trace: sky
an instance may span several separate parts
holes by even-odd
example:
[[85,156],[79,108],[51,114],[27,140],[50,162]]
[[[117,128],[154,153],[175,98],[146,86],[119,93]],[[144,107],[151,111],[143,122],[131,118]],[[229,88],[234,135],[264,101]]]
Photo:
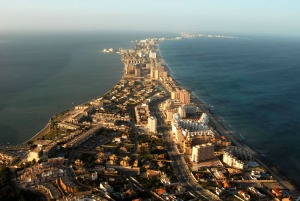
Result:
[[0,0],[0,32],[14,31],[18,32],[45,31],[47,32],[52,31],[86,31],[119,30],[158,31],[179,32],[184,31],[188,32],[215,33],[238,33],[287,35],[300,36],[300,0],[188,0],[84,0]]

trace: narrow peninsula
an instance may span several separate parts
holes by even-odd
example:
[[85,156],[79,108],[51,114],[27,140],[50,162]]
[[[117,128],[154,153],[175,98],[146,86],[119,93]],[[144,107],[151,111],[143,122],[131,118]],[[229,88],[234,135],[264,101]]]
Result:
[[[170,76],[170,72],[159,52],[159,43],[169,39],[163,38],[150,38],[143,40],[137,41],[133,49],[104,49],[101,54],[106,53],[119,53],[124,64],[124,71],[121,80],[109,91],[101,96],[56,115],[52,117],[44,129],[24,144],[16,146],[1,146],[0,151],[1,176],[5,174],[9,181],[0,185],[6,185],[5,193],[9,194],[9,188],[18,190],[17,197],[46,200],[177,200],[296,200],[299,195],[297,189],[271,166],[265,160],[261,155],[244,144],[210,111],[209,107]],[[179,37],[172,40],[188,39],[198,37],[208,37],[233,38],[225,36],[182,33]]]

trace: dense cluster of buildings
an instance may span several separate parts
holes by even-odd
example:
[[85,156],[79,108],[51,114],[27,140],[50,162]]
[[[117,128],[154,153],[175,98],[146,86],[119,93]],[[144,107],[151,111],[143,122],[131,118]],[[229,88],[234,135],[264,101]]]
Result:
[[66,160],[62,157],[60,158],[52,158],[47,160],[47,162],[37,163],[31,167],[26,168],[17,172],[17,183],[21,185],[23,187],[28,187],[33,186],[40,185],[46,182],[54,181],[58,178],[66,175],[63,165],[65,161]]
[[[199,109],[197,105],[191,101],[191,95],[189,91],[183,88],[174,81],[158,52],[157,44],[165,38],[155,38],[138,41],[134,49],[120,49],[116,51],[111,48],[102,50],[106,53],[111,53],[115,52],[121,55],[124,66],[123,78],[108,92],[102,96],[68,110],[52,118],[49,124],[50,131],[45,133],[39,140],[32,141],[29,147],[21,152],[23,168],[16,170],[16,183],[22,188],[28,188],[44,192],[50,199],[73,200],[107,200],[116,199],[139,200],[138,196],[144,196],[144,192],[151,188],[150,196],[158,200],[178,200],[176,196],[182,195],[188,191],[178,183],[178,176],[173,171],[170,159],[163,136],[159,131],[158,117],[163,118],[170,129],[171,135],[180,152],[185,158],[191,170],[196,172],[197,180],[215,182],[219,190],[217,194],[221,196],[221,192],[231,191],[230,184],[226,180],[237,172],[239,177],[243,170],[250,170],[249,179],[268,179],[269,175],[263,170],[253,169],[253,155],[249,149],[232,146],[230,141],[215,130],[208,115]],[[14,160],[14,156],[0,152],[0,165],[8,165]],[[154,114],[150,104],[158,99],[164,100],[159,106],[160,114]],[[102,198],[92,195],[91,187],[100,192]],[[263,197],[254,187],[249,189],[250,193]],[[240,197],[246,199],[248,194],[241,190]],[[183,39],[191,36],[184,34]],[[61,153],[65,157],[58,157]],[[85,190],[84,195],[79,192]],[[204,166],[205,171],[200,172]],[[120,189],[120,183],[124,185]],[[278,197],[280,192],[276,190]],[[84,189],[88,186],[88,190]]]
[[139,105],[135,107],[136,124],[137,125],[146,125],[148,122],[149,114],[150,114],[149,110],[149,106],[146,104],[141,104],[143,105]]
[[63,193],[56,187],[51,183],[50,182],[47,182],[37,185],[36,189],[43,192],[47,194],[50,199],[58,200],[59,199],[63,197]]
[[12,162],[14,157],[11,155],[7,153],[4,153],[0,152],[0,166],[4,165],[2,166],[4,166],[8,165]]
[[[214,157],[213,150],[213,146],[223,146],[225,147],[231,144],[226,138],[217,134],[208,127],[209,119],[207,114],[203,113],[197,116],[197,110],[196,106],[192,105],[187,105],[183,104],[177,108],[178,113],[174,113],[173,117],[171,122],[172,132],[176,141],[182,150],[183,153],[188,154],[192,154],[191,158],[193,162],[203,161]],[[208,150],[210,150],[208,154],[204,153]],[[187,115],[189,116],[192,115],[192,118],[188,118]],[[176,109],[172,110],[176,112]],[[201,156],[203,151],[203,157]],[[183,117],[182,119],[181,114]]]
[[57,150],[57,142],[56,142],[52,140],[38,140],[34,141],[33,145],[35,145],[35,148],[31,149],[28,154],[27,159],[27,161],[31,161],[34,160],[38,161],[41,159],[47,159],[49,155],[50,155]]

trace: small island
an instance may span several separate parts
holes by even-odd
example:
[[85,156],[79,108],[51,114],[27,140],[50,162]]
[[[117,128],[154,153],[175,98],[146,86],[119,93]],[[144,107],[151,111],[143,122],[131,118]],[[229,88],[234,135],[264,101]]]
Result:
[[[235,38],[230,36],[194,34],[183,33],[178,37],[169,39],[165,38],[153,38],[137,41],[134,48],[115,50],[111,48],[102,50],[106,53],[120,53],[124,68],[124,72],[120,81],[109,91],[101,96],[56,115],[51,118],[45,128],[25,143],[17,146],[8,145],[0,147],[1,182],[4,188],[1,193],[16,199],[25,198],[45,200],[158,200],[296,200],[299,195],[297,189],[274,168],[264,157],[247,146],[212,113],[207,105],[171,77],[170,72],[159,52],[159,44],[166,40],[177,40],[201,37]],[[13,190],[15,194],[9,195]]]

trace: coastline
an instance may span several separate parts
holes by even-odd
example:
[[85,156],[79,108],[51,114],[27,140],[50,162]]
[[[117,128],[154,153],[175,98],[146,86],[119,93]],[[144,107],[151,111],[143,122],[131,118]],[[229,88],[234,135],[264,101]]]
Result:
[[51,128],[50,129],[51,122],[51,118],[43,129],[42,129],[36,134],[28,140],[23,143],[23,144],[27,144],[31,141],[37,140],[37,139],[42,137],[49,132]]
[[[228,138],[234,145],[246,148],[251,150],[255,156],[255,160],[262,166],[268,170],[277,179],[281,185],[287,189],[292,189],[296,191],[300,188],[293,181],[292,179],[287,179],[287,177],[282,173],[276,167],[273,163],[260,153],[254,148],[249,146],[241,137],[239,134],[230,129],[229,125],[225,122],[218,116],[211,111],[208,103],[205,102],[192,91],[186,87],[181,83],[179,79],[176,79],[172,77],[172,74],[173,75],[171,70],[164,58],[158,45],[159,53],[161,57],[162,61],[166,66],[167,70],[170,74],[173,79],[177,86],[181,87],[190,91],[191,95],[191,99],[203,112],[207,113],[210,118],[215,123],[213,123],[216,127],[216,131],[220,134]],[[216,126],[216,124],[218,125],[220,126]]]
[[[52,116],[106,92],[118,82],[121,78],[123,65],[117,54],[105,55],[98,52],[102,47],[111,46],[116,48],[121,46],[128,47],[133,44],[128,41],[135,37],[128,33],[118,34],[112,31],[108,33],[102,32],[75,34],[73,39],[71,33],[64,34],[56,32],[47,35],[40,33],[32,33],[25,36],[21,34],[7,36],[11,42],[0,48],[3,52],[6,59],[1,62],[2,70],[7,68],[8,76],[4,76],[1,80],[4,84],[1,89],[2,95],[0,102],[0,131],[0,146],[9,144],[16,145],[23,143],[38,133],[47,123]],[[19,39],[21,43],[16,46],[12,42]],[[4,51],[15,46],[14,51]],[[32,50],[24,54],[25,49]],[[144,37],[142,32],[137,37]],[[12,81],[18,79],[18,83]],[[27,65],[22,65],[23,61]]]
[[[37,133],[29,139],[22,143],[23,144],[27,144],[32,141],[37,140],[41,138],[47,134],[50,130],[51,122],[52,118],[53,118],[58,115],[62,114],[67,111],[71,109],[71,108],[68,109],[52,116],[48,122],[45,126],[44,128],[43,128]],[[117,83],[118,83],[122,80],[122,76],[121,79],[109,90],[103,94],[99,96],[97,96],[97,97],[79,104],[80,105],[88,104],[91,101],[106,95],[107,94],[111,92],[111,91]]]
[[[53,116],[48,117],[50,118],[46,125],[38,132],[31,137],[25,141],[19,144],[27,144],[32,141],[39,139],[46,135],[49,132],[52,119],[59,115],[64,113],[70,110],[77,105],[73,105],[75,106],[68,108],[65,110],[53,115]],[[91,99],[87,100],[84,102],[79,103],[77,106],[80,105],[88,104],[91,101],[106,95],[107,94],[111,92],[111,91],[116,85],[118,83],[122,80],[124,70],[124,66],[121,66],[122,69],[118,70],[121,72],[120,77],[112,86],[113,87],[110,87],[108,91],[106,91],[102,94],[98,95],[95,97]],[[119,54],[119,58],[121,61],[121,57]]]
[[[192,93],[191,98],[202,111],[208,114],[213,123],[216,127],[216,130],[222,135],[223,135],[228,138],[231,142],[237,146],[246,147],[252,150],[255,154],[259,154],[258,152],[248,146],[244,142],[240,141],[239,136],[238,134],[233,132],[222,120],[209,109],[209,105],[201,100],[198,96]],[[284,187],[291,188],[292,184],[291,185],[289,181],[284,181],[281,179],[285,175],[282,175],[275,170],[271,170],[274,168],[269,167],[264,163],[269,163],[268,161],[264,162],[265,161],[260,161],[261,159],[256,158],[256,161],[259,160],[261,165],[267,169],[273,174],[278,176],[279,180]],[[26,143],[34,139],[40,138],[44,135],[44,131],[47,126],[49,126],[49,121],[48,123],[43,130],[42,130],[27,141],[24,143]],[[158,49],[161,56],[162,61],[166,66],[167,70],[171,75],[171,70],[170,68],[165,61],[158,46]],[[176,85],[184,89],[188,89],[177,79],[173,79],[176,84]],[[110,90],[103,94],[97,97],[101,97],[110,92],[113,89],[110,89]],[[121,78],[118,82],[120,82]],[[85,103],[80,104],[81,105]],[[289,185],[289,187],[286,186]]]

